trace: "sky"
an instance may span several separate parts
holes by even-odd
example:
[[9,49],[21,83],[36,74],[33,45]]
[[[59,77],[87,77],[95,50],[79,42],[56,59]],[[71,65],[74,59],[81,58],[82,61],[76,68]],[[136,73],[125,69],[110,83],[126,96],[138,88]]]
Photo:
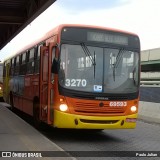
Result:
[[140,37],[141,45],[141,50],[145,50],[155,48],[159,48],[160,46],[160,0],[58,0],[46,10],[32,22],[20,33],[3,48],[0,52],[0,60],[2,61],[16,53],[16,51],[22,48],[26,45],[43,36],[47,32],[53,28],[60,24],[66,23],[75,24],[85,24],[92,25],[101,26],[119,29],[135,33]]

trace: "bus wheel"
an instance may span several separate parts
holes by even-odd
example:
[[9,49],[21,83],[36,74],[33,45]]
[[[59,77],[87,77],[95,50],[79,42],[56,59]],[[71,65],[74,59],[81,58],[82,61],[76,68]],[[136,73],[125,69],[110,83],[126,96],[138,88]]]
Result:
[[40,116],[39,118],[40,114],[39,102],[34,102],[33,105],[33,119],[35,128],[40,129],[41,125]]

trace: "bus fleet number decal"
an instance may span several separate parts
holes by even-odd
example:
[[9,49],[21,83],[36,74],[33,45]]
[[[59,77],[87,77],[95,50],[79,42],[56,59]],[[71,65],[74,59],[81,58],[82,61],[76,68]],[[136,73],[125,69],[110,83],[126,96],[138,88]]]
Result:
[[120,102],[110,102],[109,105],[111,107],[120,107],[127,106],[127,102],[123,102],[119,101]]
[[66,79],[65,86],[70,87],[68,86],[75,87],[82,87],[80,86],[85,87],[86,87],[87,83],[86,79]]

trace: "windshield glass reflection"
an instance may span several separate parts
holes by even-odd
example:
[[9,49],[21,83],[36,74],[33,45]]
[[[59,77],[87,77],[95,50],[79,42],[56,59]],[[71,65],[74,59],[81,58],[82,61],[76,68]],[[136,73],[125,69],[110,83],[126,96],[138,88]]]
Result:
[[[103,48],[99,47],[77,45],[66,44],[62,44],[61,49],[60,59],[59,82],[61,86],[69,89],[87,92],[120,93],[129,93],[136,92],[138,89],[139,82],[138,84],[139,76],[138,72],[139,70],[138,64],[139,62],[139,58],[138,53],[122,49]],[[85,50],[89,50],[87,54]]]

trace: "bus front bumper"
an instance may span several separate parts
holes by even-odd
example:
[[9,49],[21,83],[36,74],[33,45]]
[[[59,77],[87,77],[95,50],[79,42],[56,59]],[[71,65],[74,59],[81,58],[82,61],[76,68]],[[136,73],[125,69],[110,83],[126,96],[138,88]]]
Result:
[[136,127],[136,124],[137,114],[135,114],[124,116],[90,116],[78,115],[70,114],[62,112],[55,110],[54,113],[54,121],[53,126],[57,128],[67,128],[84,129],[131,129]]

